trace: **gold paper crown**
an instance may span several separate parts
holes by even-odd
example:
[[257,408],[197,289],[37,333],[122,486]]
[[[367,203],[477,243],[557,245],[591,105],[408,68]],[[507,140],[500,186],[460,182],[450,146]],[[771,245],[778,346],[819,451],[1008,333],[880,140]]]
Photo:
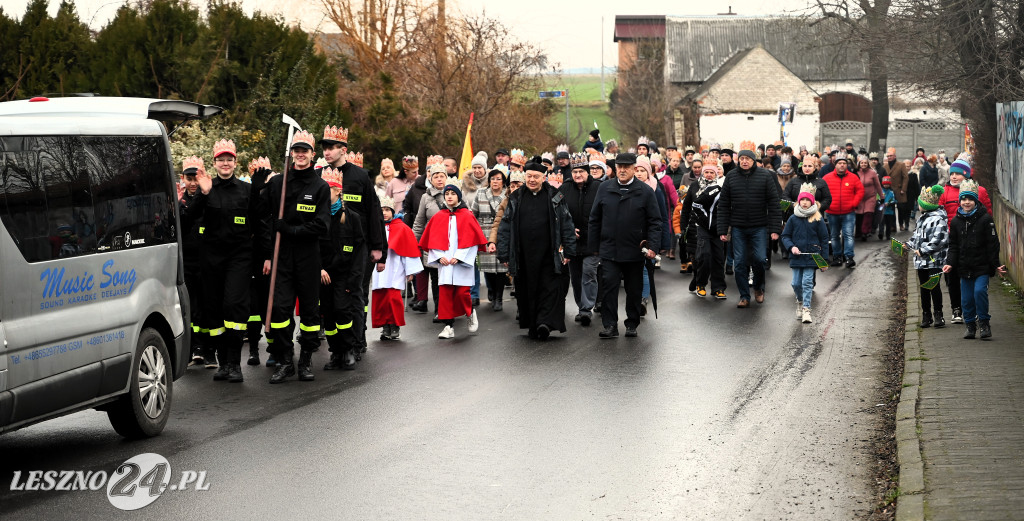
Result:
[[[677,150],[669,150],[667,153],[669,159],[682,159],[682,154]],[[692,148],[693,147],[686,147],[691,149],[691,150],[687,150],[691,152],[692,152]]]
[[663,158],[659,153],[655,153],[651,155],[650,159],[652,163],[659,163],[659,164],[663,163]]
[[526,162],[525,152],[522,150],[517,148],[513,148],[510,154],[510,163],[512,163],[520,166],[524,166]]
[[363,167],[363,153],[355,153],[349,152],[346,156],[345,161],[353,163],[360,167]]
[[716,167],[716,170],[719,163],[717,159],[708,157],[710,158],[703,160],[703,165],[702,169],[711,166]]
[[554,161],[554,155],[549,152],[545,152],[541,154],[542,161],[543,160],[547,160],[553,163]]
[[385,158],[381,160],[381,170],[384,170],[385,166],[389,167],[390,169],[394,170],[394,165],[393,161],[389,158]]
[[753,141],[749,140],[745,140],[740,142],[739,150],[741,151],[746,150],[753,151],[756,149],[756,145]]
[[569,153],[569,148],[567,144],[561,144],[556,147],[556,153],[563,153],[561,152]]
[[327,140],[339,142],[347,144],[349,130],[339,126],[326,126],[323,135],[323,140],[327,141]]
[[525,172],[512,172],[510,175],[510,183],[514,182],[525,183]]
[[291,146],[293,147],[298,144],[303,143],[309,145],[312,149],[314,146],[315,140],[313,135],[307,131],[303,130],[296,133],[293,138]]
[[251,176],[256,170],[263,169],[272,170],[271,164],[269,158],[265,157],[258,157],[257,159],[249,163],[248,167],[248,171]]
[[233,141],[227,139],[223,139],[214,143],[214,150],[213,157],[215,158],[225,153],[229,153],[233,156],[237,157],[236,147]]
[[427,173],[432,174],[440,172],[443,173],[447,173],[443,163],[444,159],[442,155],[432,155],[427,157]]
[[327,167],[321,170],[321,178],[331,186],[343,187],[343,173],[335,168]]
[[589,160],[592,161],[597,161],[602,163],[606,163],[606,156],[601,152],[591,149]]
[[647,146],[649,145],[649,139],[645,136],[640,136],[638,139],[637,145],[638,147],[642,145]]
[[183,172],[192,169],[198,169],[203,168],[204,162],[202,158],[195,156],[191,156],[183,160]]
[[402,160],[403,168],[409,169],[418,168],[418,160],[417,156],[408,155],[404,156]]
[[394,199],[385,195],[380,197],[379,198],[381,208],[388,208],[394,211],[395,203]]
[[582,153],[575,153],[570,156],[570,163],[571,169],[575,169],[580,168],[580,169],[589,170],[589,155],[581,152]]

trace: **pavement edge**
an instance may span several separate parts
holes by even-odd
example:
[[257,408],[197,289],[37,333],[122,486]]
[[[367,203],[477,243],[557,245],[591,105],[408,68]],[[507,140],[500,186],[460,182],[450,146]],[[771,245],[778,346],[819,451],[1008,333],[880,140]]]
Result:
[[899,495],[896,501],[895,520],[900,521],[924,521],[924,488],[923,465],[917,419],[917,403],[919,395],[924,354],[918,322],[920,315],[920,301],[918,292],[913,291],[918,285],[916,272],[913,261],[908,259],[907,266],[907,292],[905,341],[904,348],[905,364],[900,399],[897,406],[895,435],[897,443],[897,456],[900,468],[898,481]]

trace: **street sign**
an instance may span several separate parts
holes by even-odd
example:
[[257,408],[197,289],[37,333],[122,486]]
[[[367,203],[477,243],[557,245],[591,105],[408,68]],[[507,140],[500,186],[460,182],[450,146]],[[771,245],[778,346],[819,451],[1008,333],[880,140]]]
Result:
[[567,97],[567,91],[563,90],[558,90],[554,91],[538,91],[538,98],[558,98]]

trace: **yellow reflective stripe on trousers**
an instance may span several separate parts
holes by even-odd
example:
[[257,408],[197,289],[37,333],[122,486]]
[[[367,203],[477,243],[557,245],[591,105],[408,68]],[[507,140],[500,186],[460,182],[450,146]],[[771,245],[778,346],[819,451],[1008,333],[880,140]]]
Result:
[[266,338],[267,343],[269,344],[273,344],[274,340],[271,338]]
[[274,329],[279,329],[287,327],[291,324],[291,320],[289,319],[283,322],[271,322],[271,328]]
[[257,315],[252,315],[248,318],[248,322],[262,322],[261,316]]
[[227,330],[223,327],[219,328],[213,329],[209,331],[210,336],[218,336],[223,334]]
[[338,333],[337,329],[326,330],[325,328],[324,333],[327,336],[332,336]]
[[314,325],[308,326],[304,324],[300,323],[299,326],[301,331],[305,331],[310,332],[320,331],[321,328],[320,325]]
[[364,313],[368,312],[369,308],[368,309],[368,305],[364,305]]
[[227,329],[238,330],[245,330],[248,324],[244,323],[241,323],[224,320],[224,324]]
[[352,327],[353,323],[352,321],[351,321],[346,324],[337,324],[339,330],[340,329],[348,329]]
[[192,331],[195,333],[199,333],[200,331],[200,330],[199,326],[195,325],[192,326]]

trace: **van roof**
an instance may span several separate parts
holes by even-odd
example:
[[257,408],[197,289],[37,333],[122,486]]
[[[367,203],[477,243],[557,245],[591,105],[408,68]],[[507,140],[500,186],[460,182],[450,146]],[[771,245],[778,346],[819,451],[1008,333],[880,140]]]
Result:
[[82,116],[75,114],[64,114],[58,117],[51,114],[45,114],[41,116],[26,117],[22,116],[0,116],[0,138],[11,136],[161,136],[164,132],[164,125],[154,120],[123,116],[101,117]]
[[224,112],[221,107],[196,103],[187,101],[144,98],[118,97],[70,97],[54,98],[38,97],[27,100],[22,100],[0,103],[0,116],[96,117],[115,117],[151,119],[161,121],[177,121],[196,118],[205,119]]

